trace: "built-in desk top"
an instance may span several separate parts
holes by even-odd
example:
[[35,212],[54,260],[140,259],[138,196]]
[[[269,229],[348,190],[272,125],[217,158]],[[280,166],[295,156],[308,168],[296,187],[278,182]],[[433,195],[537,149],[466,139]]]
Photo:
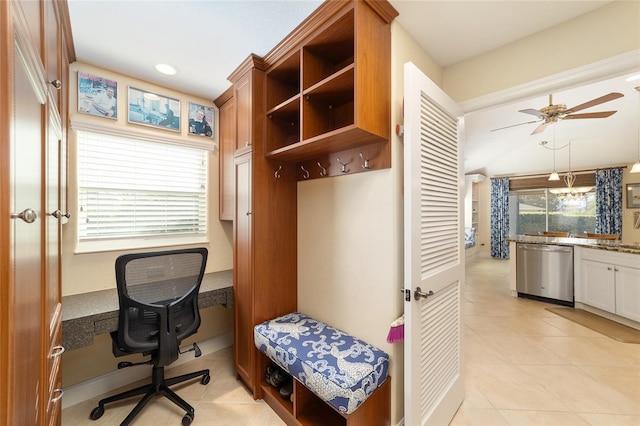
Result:
[[[94,335],[106,333],[117,330],[119,305],[117,290],[113,288],[99,291],[67,296],[62,298],[62,344],[67,351],[93,344]],[[201,285],[198,300],[200,309],[216,305],[222,305],[228,308],[233,306],[233,270],[227,270],[205,274]]]

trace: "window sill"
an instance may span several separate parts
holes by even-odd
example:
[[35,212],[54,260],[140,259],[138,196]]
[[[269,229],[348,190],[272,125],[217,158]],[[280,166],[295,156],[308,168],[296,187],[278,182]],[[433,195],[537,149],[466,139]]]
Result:
[[199,244],[208,244],[208,238],[204,236],[200,237],[158,237],[152,238],[142,237],[124,240],[102,240],[78,242],[74,250],[74,254],[84,254],[142,249],[181,246]]

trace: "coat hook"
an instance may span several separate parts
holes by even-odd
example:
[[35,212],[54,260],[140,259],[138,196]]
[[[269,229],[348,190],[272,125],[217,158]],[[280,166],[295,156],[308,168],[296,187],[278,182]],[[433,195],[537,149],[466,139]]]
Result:
[[318,160],[317,164],[320,168],[321,169],[320,176],[323,177],[327,176],[327,172],[326,168],[322,166],[320,162]]
[[362,168],[367,170],[370,169],[369,160],[370,159],[365,159],[362,153],[360,152],[359,154],[363,161]]
[[306,170],[302,164],[300,167],[303,172],[303,177],[304,179],[308,179],[310,175],[309,171]]
[[344,163],[339,159],[341,158],[337,157],[337,161],[341,166],[341,167],[340,171],[343,173],[348,173],[350,170],[346,168],[347,165],[351,163],[351,161],[347,162],[348,163]]
[[282,177],[280,172],[282,168],[282,165],[280,165],[276,171],[275,170],[274,176],[276,179],[280,179]]

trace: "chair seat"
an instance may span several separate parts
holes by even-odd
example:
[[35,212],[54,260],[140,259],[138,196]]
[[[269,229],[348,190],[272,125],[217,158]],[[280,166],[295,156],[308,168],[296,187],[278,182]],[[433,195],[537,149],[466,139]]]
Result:
[[255,326],[254,330],[255,346],[272,360],[322,399],[342,413],[349,414],[356,410],[387,378],[389,358],[385,352],[357,338],[298,312],[294,312]]

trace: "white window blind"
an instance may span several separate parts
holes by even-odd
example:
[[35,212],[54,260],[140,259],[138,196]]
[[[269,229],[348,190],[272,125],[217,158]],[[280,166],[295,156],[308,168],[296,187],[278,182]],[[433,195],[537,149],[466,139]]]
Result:
[[206,237],[207,177],[207,150],[91,132],[78,131],[78,241],[128,240],[137,238]]

